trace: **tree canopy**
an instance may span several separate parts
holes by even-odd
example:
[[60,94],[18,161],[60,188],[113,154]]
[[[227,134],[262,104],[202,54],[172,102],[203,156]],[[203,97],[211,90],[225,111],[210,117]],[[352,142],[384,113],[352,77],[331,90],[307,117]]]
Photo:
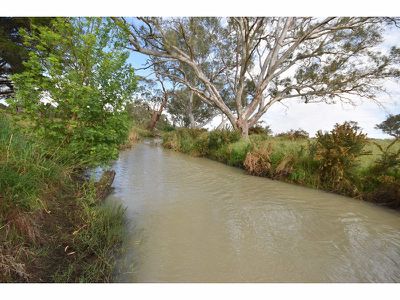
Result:
[[[271,106],[286,99],[299,98],[306,102],[323,102],[331,103],[338,101],[353,103],[354,96],[377,101],[377,95],[384,89],[382,79],[398,78],[400,74],[398,66],[400,51],[394,47],[387,51],[381,47],[385,28],[391,24],[392,19],[372,17],[330,17],[326,18],[296,17],[245,17],[235,18],[137,18],[133,20],[121,18],[112,18],[128,36],[132,49],[156,58],[155,63],[164,64],[163,75],[185,85],[195,93],[205,102],[216,107],[227,116],[233,127],[239,129],[245,137],[248,133],[248,128],[256,124]],[[188,70],[193,76],[189,76]]]
[[398,115],[389,115],[386,120],[381,123],[376,125],[376,128],[381,130],[385,133],[397,139],[400,139],[400,114],[396,114]]
[[51,26],[34,26],[35,30],[30,32],[22,31],[25,46],[32,47],[22,73],[11,76],[17,88],[15,98],[10,100],[11,104],[24,110],[18,116],[28,119],[33,126],[35,133],[68,157],[83,165],[99,165],[117,157],[118,151],[117,147],[126,137],[128,129],[128,116],[124,109],[126,102],[130,100],[136,87],[136,79],[133,68],[127,63],[129,54],[124,48],[123,40],[112,22],[107,22],[100,18],[58,18],[52,21]]

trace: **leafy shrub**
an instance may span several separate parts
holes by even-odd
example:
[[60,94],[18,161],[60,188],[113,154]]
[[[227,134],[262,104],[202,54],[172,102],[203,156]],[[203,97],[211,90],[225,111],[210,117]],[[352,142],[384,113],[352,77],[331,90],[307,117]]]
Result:
[[365,198],[369,201],[395,208],[400,207],[400,148],[396,151],[391,150],[394,145],[399,141],[396,139],[385,148],[376,143],[375,144],[381,152],[381,157],[377,159],[373,165],[365,171],[367,175],[362,179],[363,188],[366,193]]
[[177,131],[171,131],[173,132],[168,132],[163,134],[163,141],[162,143],[163,147],[177,151],[179,151],[179,143]]
[[395,140],[385,148],[376,143],[375,144],[381,152],[381,156],[376,162],[373,166],[370,171],[374,174],[378,174],[382,175],[383,174],[395,177],[400,177],[400,148],[396,151],[391,151],[392,146],[399,142],[400,140]]
[[251,148],[251,144],[246,140],[238,140],[240,141],[231,144],[227,147],[226,156],[226,162],[230,165],[235,166],[242,167],[245,160],[247,154],[250,150]]
[[315,158],[315,151],[316,149],[315,144],[309,141],[306,146],[302,146],[296,151],[295,158],[293,164],[292,172],[288,175],[288,179],[294,182],[305,184],[309,186],[318,187],[319,183],[318,171],[319,163]]
[[208,134],[206,129],[196,129],[180,128],[170,132],[164,133],[163,138],[163,146],[169,149],[189,154],[202,156],[206,154],[208,146]]
[[257,145],[258,145],[267,140],[271,139],[271,136],[270,136],[263,134],[253,134],[249,136],[249,138],[252,144]]
[[318,131],[316,143],[316,159],[320,162],[319,173],[322,184],[327,188],[337,192],[341,192],[355,196],[358,192],[354,184],[354,171],[358,163],[358,158],[362,155],[367,154],[363,149],[367,142],[366,134],[363,134],[355,122],[346,122],[340,125],[336,124],[334,128],[330,133]]
[[129,131],[129,118],[124,106],[131,98],[136,88],[136,79],[133,68],[127,61],[129,54],[122,46],[121,37],[114,29],[114,25],[99,18],[54,18],[51,22],[51,26],[34,26],[34,30],[22,33],[24,45],[32,49],[24,65],[23,72],[13,75],[12,79],[16,89],[15,97],[8,99],[12,107],[24,109],[18,116],[31,123],[29,131],[35,133],[46,145],[64,156],[65,160],[81,167],[92,167],[102,164],[106,164],[118,157],[118,147],[125,142]]
[[295,130],[291,129],[289,131],[277,134],[276,137],[280,137],[285,138],[292,140],[303,139],[308,139],[309,137],[309,133],[304,130],[300,129]]
[[260,134],[270,136],[272,135],[272,131],[268,125],[264,127],[260,125],[256,125],[250,128],[249,129],[249,135],[258,134]]
[[199,156],[205,156],[207,155],[209,151],[208,146],[208,140],[209,136],[208,132],[201,132],[197,137],[195,141],[194,147],[195,151],[194,155]]
[[215,130],[210,132],[209,135],[209,139],[208,146],[210,150],[216,150],[224,145],[225,145],[239,141],[241,137],[240,133],[237,131],[233,131],[225,129],[221,130]]

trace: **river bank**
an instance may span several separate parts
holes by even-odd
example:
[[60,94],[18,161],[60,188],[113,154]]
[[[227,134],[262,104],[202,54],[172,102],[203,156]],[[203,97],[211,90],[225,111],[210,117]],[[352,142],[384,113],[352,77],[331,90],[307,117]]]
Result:
[[[186,129],[182,128],[163,134],[163,147],[194,156],[205,157],[233,166],[245,169],[249,174],[324,190],[394,208],[400,208],[400,169],[399,164],[400,144],[393,141],[372,141],[365,139],[363,143],[358,144],[347,141],[351,135],[357,136],[351,129],[341,137],[334,137],[328,146],[319,144],[315,139],[296,139],[273,137],[263,134],[252,134],[248,140],[243,140],[237,132],[226,130],[217,130],[209,132],[199,129]],[[356,148],[357,153],[352,153]],[[342,146],[339,142],[343,142]]]
[[123,207],[102,202],[108,192],[114,176],[114,172],[106,172],[100,181],[96,182],[83,176],[83,171],[58,159],[55,152],[49,152],[37,141],[23,134],[15,124],[6,116],[1,116],[0,121],[0,199],[0,282],[111,282],[115,260],[124,234],[125,223]]
[[192,156],[163,148],[156,142],[152,140],[137,144],[134,148],[122,152],[112,168],[116,171],[113,191],[105,202],[126,206],[127,234],[124,244],[125,249],[118,261],[114,281],[119,282],[399,282],[400,217],[398,211],[354,199],[301,186],[246,174],[243,169],[233,167],[205,158]]

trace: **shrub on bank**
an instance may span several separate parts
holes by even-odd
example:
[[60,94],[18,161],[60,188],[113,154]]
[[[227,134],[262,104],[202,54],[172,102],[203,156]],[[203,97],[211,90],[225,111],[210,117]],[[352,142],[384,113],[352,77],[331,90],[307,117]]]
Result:
[[273,173],[272,168],[271,158],[270,157],[272,153],[272,146],[272,144],[265,145],[258,147],[247,153],[244,162],[244,167],[249,174],[259,176],[271,177]]
[[400,208],[400,147],[396,151],[395,146],[399,144],[400,140],[395,139],[388,146],[384,147],[376,143],[375,144],[381,152],[381,156],[368,168],[362,174],[363,178],[362,185],[363,190],[366,195],[365,198],[369,201],[394,208]]
[[[400,149],[397,142],[393,141],[386,150],[378,144],[381,153],[376,153],[372,156],[364,157],[370,153],[371,144],[354,122],[346,122],[342,124],[336,124],[333,130],[327,133],[318,132],[316,139],[304,139],[305,135],[299,134],[300,138],[295,138],[286,136],[276,137],[271,137],[263,133],[249,135],[249,140],[243,140],[237,132],[226,130],[219,130],[210,132],[187,129],[181,129],[164,134],[163,146],[168,148],[198,156],[203,156],[234,166],[243,167],[249,174],[296,183],[316,188],[320,188],[351,196],[358,196],[366,200],[392,207],[400,207]],[[363,165],[359,164],[363,157]]]
[[239,140],[238,142],[232,143],[227,146],[226,155],[225,159],[227,164],[232,166],[243,167],[244,162],[248,152],[251,150],[252,146],[250,142],[246,140]]
[[241,136],[239,132],[237,131],[233,131],[226,129],[222,129],[224,130],[215,130],[210,132],[209,134],[208,143],[208,147],[211,151],[216,150],[228,144],[236,142],[240,140]]
[[355,196],[360,192],[355,184],[355,172],[358,165],[360,156],[367,154],[364,150],[367,140],[366,134],[362,133],[356,123],[352,122],[346,122],[340,125],[337,123],[331,132],[322,133],[320,130],[317,134],[316,147],[316,159],[320,162],[319,171],[320,180],[324,187],[333,191]]
[[60,183],[65,179],[64,169],[48,157],[55,156],[38,143],[34,142],[22,134],[19,129],[12,125],[7,116],[0,116],[0,153],[3,153],[0,157],[0,214],[6,216],[9,211],[16,209],[26,211],[30,211],[39,208],[43,205],[40,200],[40,195],[48,186]]

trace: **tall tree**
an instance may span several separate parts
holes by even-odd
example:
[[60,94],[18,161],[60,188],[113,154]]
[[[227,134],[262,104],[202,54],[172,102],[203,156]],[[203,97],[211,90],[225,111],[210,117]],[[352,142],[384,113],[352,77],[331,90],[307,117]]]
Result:
[[123,142],[128,132],[128,117],[124,109],[126,102],[130,100],[136,87],[136,80],[133,69],[127,62],[129,54],[124,48],[123,41],[113,23],[107,22],[100,18],[56,18],[49,27],[37,26],[33,32],[23,32],[24,43],[32,48],[23,72],[12,76],[16,86],[16,98],[8,100],[12,104],[23,108],[23,112],[17,115],[29,120],[35,133],[51,146],[59,149],[57,153],[64,152],[66,157],[85,166],[105,163],[117,156],[119,143]]
[[[274,104],[287,99],[300,98],[305,102],[324,102],[331,103],[337,101],[353,103],[353,96],[375,100],[378,93],[383,90],[382,79],[399,77],[399,49],[393,47],[389,53],[382,52],[379,47],[383,40],[384,28],[392,21],[384,18],[368,17],[313,18],[309,17],[273,17],[269,18],[255,17],[242,17],[240,18],[136,18],[134,21],[122,18],[112,18],[128,36],[133,50],[155,57],[170,66],[164,75],[184,84],[199,96],[203,101],[216,107],[227,117],[234,128],[239,129],[244,137],[248,137],[248,131],[267,111]],[[196,82],[186,75],[185,69],[190,69],[196,77]],[[252,93],[243,96],[250,81]]]

